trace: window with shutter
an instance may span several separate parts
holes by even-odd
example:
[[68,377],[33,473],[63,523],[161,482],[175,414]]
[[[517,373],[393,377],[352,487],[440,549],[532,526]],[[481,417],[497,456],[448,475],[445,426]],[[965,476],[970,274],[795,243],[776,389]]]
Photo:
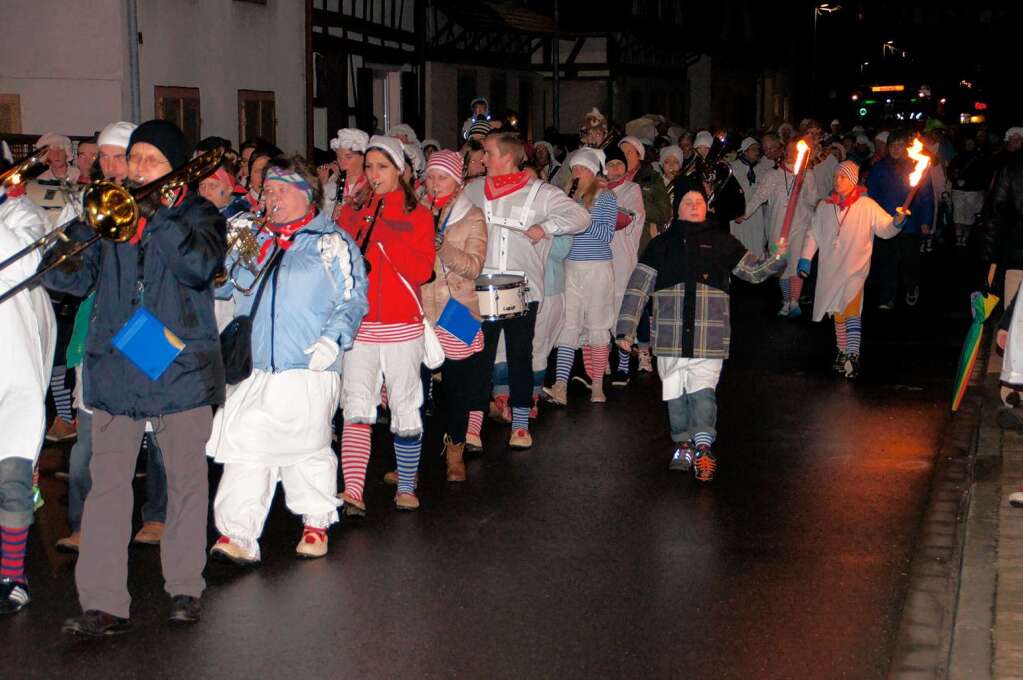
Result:
[[187,140],[193,147],[201,138],[201,116],[200,93],[199,88],[160,86],[155,86],[155,110],[157,118],[172,122],[182,129]]
[[276,121],[275,98],[274,92],[270,91],[238,90],[239,127],[239,140],[243,141],[255,137],[261,137],[276,145]]
[[21,117],[20,96],[16,94],[0,94],[0,133],[17,134],[21,134]]

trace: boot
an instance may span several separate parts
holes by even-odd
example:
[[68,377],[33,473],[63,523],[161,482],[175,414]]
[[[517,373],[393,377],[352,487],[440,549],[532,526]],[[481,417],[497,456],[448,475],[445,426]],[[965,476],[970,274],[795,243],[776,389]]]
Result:
[[446,479],[450,482],[464,482],[466,479],[466,470],[463,457],[465,445],[464,443],[458,444],[453,443],[448,437],[445,437],[445,453],[447,468],[447,474]]

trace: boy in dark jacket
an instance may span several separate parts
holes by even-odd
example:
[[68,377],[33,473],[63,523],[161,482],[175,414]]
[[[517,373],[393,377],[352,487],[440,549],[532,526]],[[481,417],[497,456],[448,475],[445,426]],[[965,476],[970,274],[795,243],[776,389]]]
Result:
[[639,319],[649,296],[653,298],[651,343],[662,382],[662,397],[668,404],[672,440],[679,443],[668,469],[688,472],[691,468],[697,481],[711,482],[716,468],[716,461],[711,448],[716,437],[716,388],[724,361],[728,356],[730,341],[729,283],[732,272],[746,252],[740,242],[707,218],[707,204],[703,193],[690,189],[681,199],[677,218],[666,231],[651,241],[631,276],[619,316],[616,333],[620,348],[631,347]]
[[[147,423],[151,423],[165,462],[168,485],[168,509],[161,553],[166,590],[172,598],[171,623],[194,623],[200,618],[199,600],[205,585],[201,574],[205,565],[208,488],[205,446],[211,432],[212,406],[224,403],[225,377],[213,307],[213,276],[223,264],[226,248],[224,219],[213,205],[198,195],[182,188],[174,197],[140,200],[143,215],[134,236],[124,244],[106,240],[86,251],[73,272],[64,267],[47,274],[46,287],[80,296],[95,288],[95,301],[85,349],[86,379],[83,400],[93,410],[92,488],[85,504],[76,579],[83,615],[65,621],[64,632],[99,637],[128,631],[130,598],[127,588],[127,546],[131,539],[132,483],[139,446]],[[185,166],[190,154],[182,131],[168,121],[154,120],[140,125],[132,134],[127,149],[129,181],[142,186]],[[142,308],[156,318],[171,345],[181,350],[163,372],[153,379],[114,345],[115,337]],[[73,242],[87,239],[92,230],[78,223],[68,230]]]

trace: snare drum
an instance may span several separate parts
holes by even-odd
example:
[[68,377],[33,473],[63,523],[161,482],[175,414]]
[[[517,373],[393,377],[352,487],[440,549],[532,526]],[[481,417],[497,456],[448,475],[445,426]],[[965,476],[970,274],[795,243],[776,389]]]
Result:
[[475,282],[475,288],[478,299],[481,319],[489,321],[511,318],[525,315],[528,311],[526,292],[526,283],[524,277],[519,275],[495,273],[481,275]]

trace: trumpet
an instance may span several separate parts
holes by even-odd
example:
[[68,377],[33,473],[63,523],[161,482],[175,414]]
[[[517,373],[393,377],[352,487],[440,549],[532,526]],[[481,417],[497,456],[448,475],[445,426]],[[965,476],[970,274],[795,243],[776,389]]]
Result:
[[[92,229],[94,235],[60,256],[40,271],[0,295],[0,304],[25,289],[36,285],[45,275],[78,255],[102,239],[106,239],[116,243],[128,242],[137,231],[137,225],[141,215],[139,205],[142,199],[157,193],[164,202],[172,202],[187,184],[199,181],[213,173],[219,165],[225,149],[218,147],[194,159],[183,167],[141,187],[129,190],[109,180],[102,180],[87,187],[83,194],[82,220]],[[64,232],[78,219],[59,227],[54,231],[26,247],[0,264],[0,271],[28,254],[51,243],[58,238],[68,240]],[[0,180],[7,179],[0,175]]]
[[[219,272],[215,279],[216,286],[222,285],[229,281],[244,295],[249,295],[256,287],[267,269],[266,265],[260,266],[259,262],[261,247],[256,237],[263,224],[250,213],[241,213],[228,220],[227,235],[227,252],[236,252],[237,256],[230,269]],[[235,277],[239,267],[246,269],[255,276],[250,285],[246,287],[239,284]]]

